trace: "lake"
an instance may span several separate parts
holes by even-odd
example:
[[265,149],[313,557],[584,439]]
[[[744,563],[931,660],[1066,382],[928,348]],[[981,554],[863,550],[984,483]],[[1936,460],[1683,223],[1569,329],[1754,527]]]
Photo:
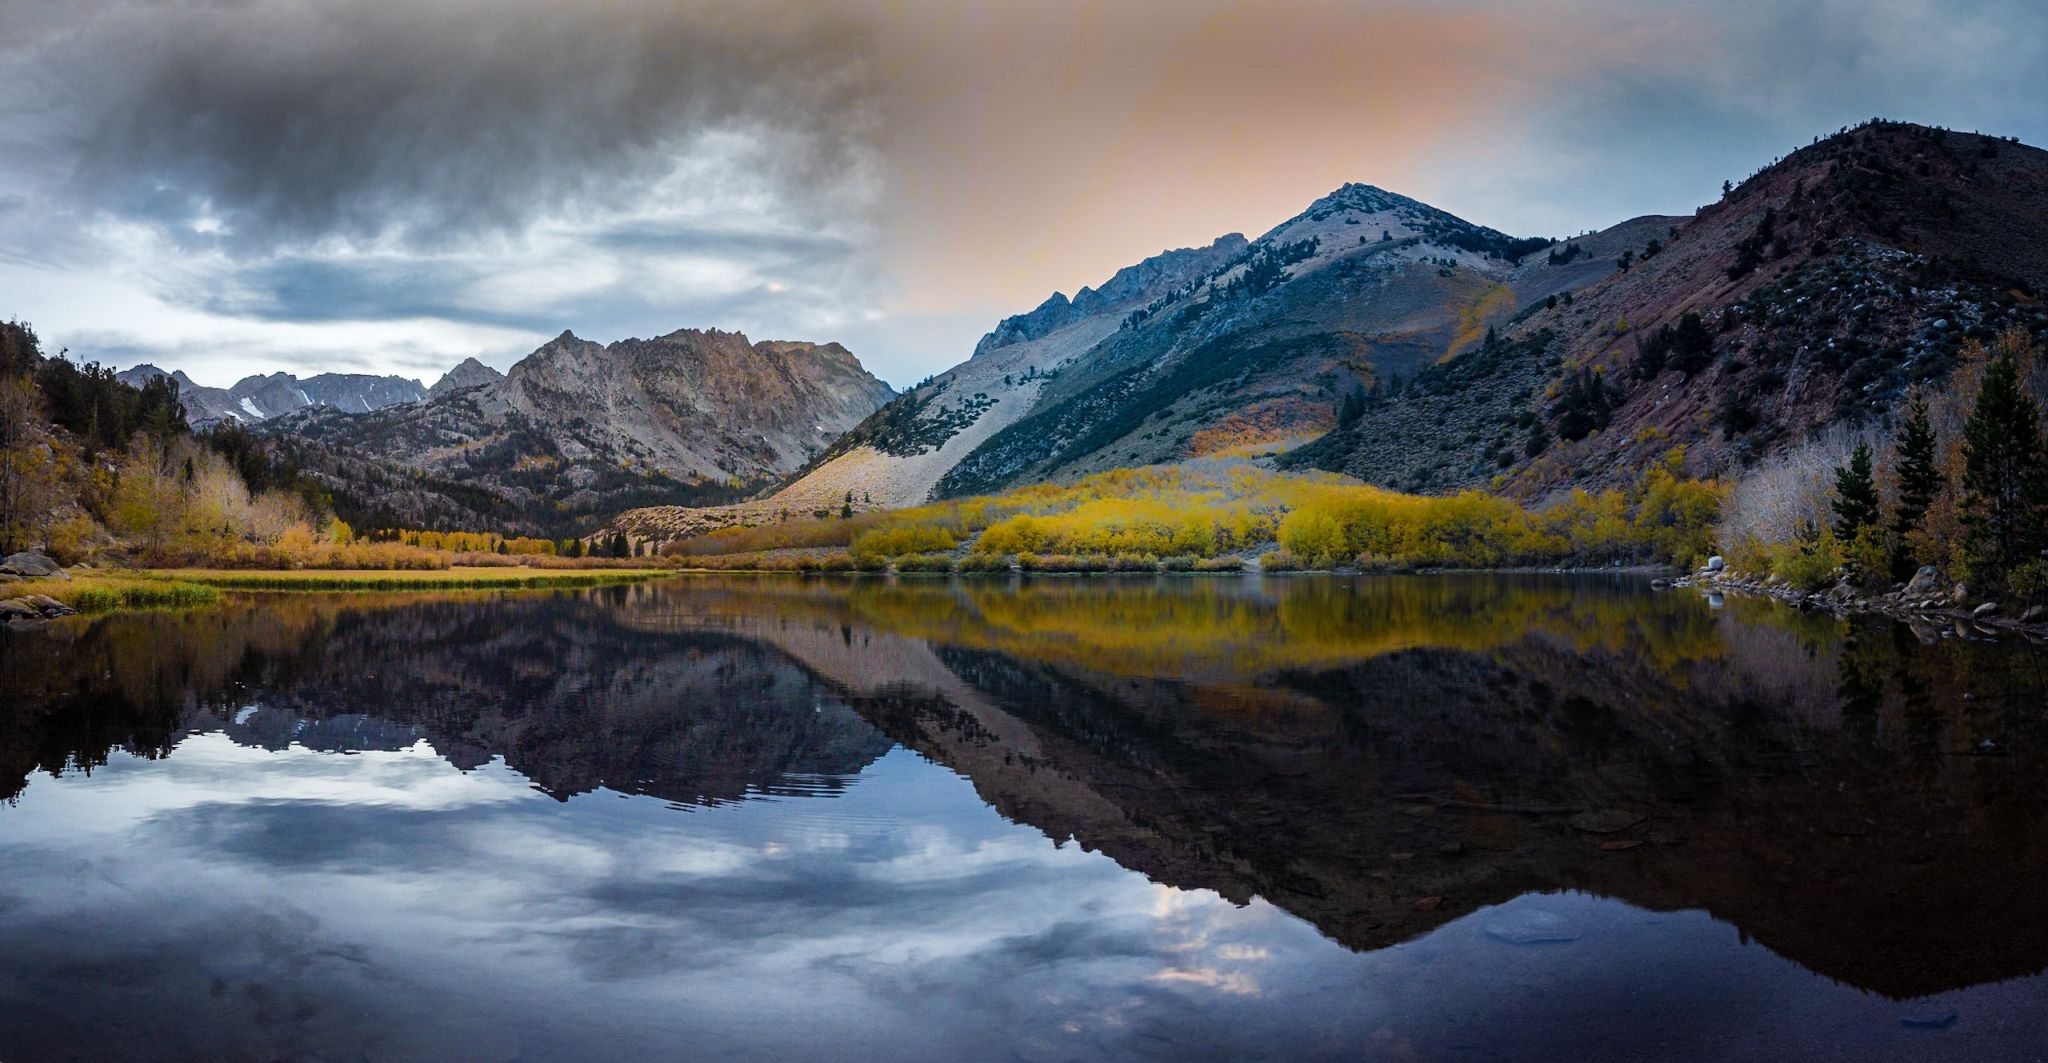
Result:
[[216,609],[106,616],[0,638],[0,1060],[1391,1059],[1401,1060],[2041,1059],[2048,1044],[2048,653],[2018,637],[1801,613],[1779,603],[1654,591],[1637,576],[1231,577],[960,579],[693,577],[591,591],[523,594],[238,596]]

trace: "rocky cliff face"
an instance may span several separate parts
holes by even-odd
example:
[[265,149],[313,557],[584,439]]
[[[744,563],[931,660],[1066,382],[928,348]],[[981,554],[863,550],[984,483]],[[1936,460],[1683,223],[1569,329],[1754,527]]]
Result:
[[[840,344],[751,340],[737,332],[682,330],[662,337],[601,345],[566,332],[517,363],[502,379],[492,380],[484,367],[457,367],[438,396],[419,404],[352,416],[317,408],[266,426],[266,432],[311,442],[331,455],[347,455],[367,464],[409,469],[489,495],[467,508],[482,513],[499,504],[529,514],[527,524],[554,525],[650,503],[710,504],[735,499],[792,471],[889,400],[893,393]],[[337,488],[348,490],[346,471],[337,469]]]
[[683,330],[651,340],[627,339],[606,347],[565,333],[516,365],[491,396],[537,423],[561,426],[565,457],[611,454],[643,462],[670,475],[754,479],[795,469],[894,395],[841,345],[769,341],[755,344],[739,333]]

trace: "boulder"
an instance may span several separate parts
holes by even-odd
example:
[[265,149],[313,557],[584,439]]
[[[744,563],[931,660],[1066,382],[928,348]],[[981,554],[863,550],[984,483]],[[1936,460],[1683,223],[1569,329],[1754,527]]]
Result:
[[1971,614],[1975,619],[1995,615],[1999,610],[1999,604],[1995,602],[1984,602],[1973,609]]
[[31,578],[46,578],[50,577],[65,578],[63,570],[57,563],[41,553],[30,551],[10,555],[0,560],[0,572],[6,572],[19,576]]
[[2048,619],[2048,606],[2034,605],[2026,609],[2020,618],[2022,623],[2035,623]]
[[0,620],[10,620],[23,619],[28,620],[41,619],[40,609],[21,599],[0,600]]
[[1940,592],[1946,581],[1934,566],[1922,566],[1904,587],[1906,595],[1914,597],[1926,597]]
[[17,600],[26,602],[38,610],[45,617],[55,617],[75,615],[75,610],[60,601],[41,594],[29,594]]
[[1726,567],[1726,563],[1724,558],[1719,555],[1713,555],[1708,558],[1705,567],[1706,571],[1713,572],[1722,572]]
[[1960,606],[1964,604],[1969,596],[1967,584],[1958,583],[1948,595],[1948,604],[1955,606]]

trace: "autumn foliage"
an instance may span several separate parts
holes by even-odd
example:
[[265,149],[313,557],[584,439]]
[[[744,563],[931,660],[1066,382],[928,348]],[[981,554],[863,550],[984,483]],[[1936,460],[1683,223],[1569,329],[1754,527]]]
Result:
[[1634,489],[1595,495],[1580,491],[1536,511],[1478,491],[1447,497],[1410,495],[1369,487],[1329,474],[1290,475],[1227,459],[1106,472],[1067,485],[1041,484],[1006,493],[836,519],[726,529],[674,545],[666,551],[697,567],[818,569],[827,551],[844,550],[853,567],[921,571],[1164,571],[1232,570],[1264,554],[1270,569],[1352,566],[1405,568],[1577,564],[1656,559],[1689,563],[1706,556],[1722,493],[1720,486],[1682,477],[1683,451],[1676,451],[1644,475]]

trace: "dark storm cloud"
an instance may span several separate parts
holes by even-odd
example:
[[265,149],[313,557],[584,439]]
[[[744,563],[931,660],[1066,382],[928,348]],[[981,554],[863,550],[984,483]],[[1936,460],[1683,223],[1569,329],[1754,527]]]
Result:
[[[819,205],[860,161],[871,122],[867,31],[825,9],[770,3],[696,5],[663,0],[584,4],[523,0],[437,0],[416,3],[177,0],[149,5],[68,7],[71,33],[46,35],[31,64],[76,151],[71,193],[94,207],[177,230],[218,220],[233,251],[260,252],[329,238],[395,238],[409,246],[446,246],[480,234],[517,233],[539,214],[620,208],[671,173],[679,159],[707,153],[746,164],[750,177],[793,193],[791,202]],[[713,167],[703,180],[713,186],[726,177]]]

